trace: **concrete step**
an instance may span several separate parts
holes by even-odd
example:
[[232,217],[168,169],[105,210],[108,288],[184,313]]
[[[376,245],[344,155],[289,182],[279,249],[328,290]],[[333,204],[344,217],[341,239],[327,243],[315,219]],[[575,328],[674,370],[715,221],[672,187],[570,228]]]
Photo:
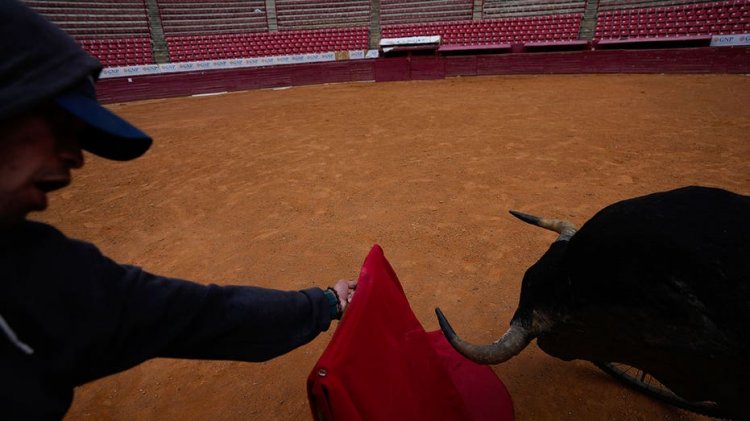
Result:
[[278,20],[276,2],[275,0],[265,0],[266,11],[268,30],[274,32],[278,31]]
[[588,0],[579,30],[578,39],[581,40],[592,40],[594,35],[597,21],[598,5],[598,0]]

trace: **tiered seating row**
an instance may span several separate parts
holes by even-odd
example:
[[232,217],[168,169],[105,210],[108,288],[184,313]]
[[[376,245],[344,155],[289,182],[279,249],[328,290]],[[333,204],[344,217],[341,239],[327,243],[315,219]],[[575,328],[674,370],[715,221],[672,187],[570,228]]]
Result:
[[172,62],[225,59],[300,54],[309,53],[368,49],[368,30],[365,26],[360,28],[346,28],[309,31],[291,31],[268,33],[249,33],[191,36],[171,37],[167,38],[170,55]]
[[[324,3],[314,0],[276,0],[279,32],[268,32],[264,0],[157,0],[172,62],[253,57],[368,49],[369,0],[328,0]],[[537,15],[471,21],[473,0],[381,0],[382,34],[384,38],[441,34],[444,45],[474,46],[535,41],[564,41],[577,39],[582,13],[552,14],[560,10],[583,10],[585,0],[484,0],[484,16],[533,13]],[[152,64],[150,34],[144,0],[24,0],[72,35],[107,67]],[[595,35],[596,39],[619,39],[743,33],[750,32],[750,0],[735,0],[643,8],[611,9],[625,4],[622,0],[601,0],[610,10],[600,10]],[[629,0],[630,5],[643,0]],[[328,27],[318,30],[298,29]],[[335,28],[355,24],[360,26]]]
[[585,0],[485,0],[483,7],[483,19],[491,19],[511,17],[528,16],[553,15],[583,13],[586,2]]
[[113,67],[152,64],[152,58],[150,38],[125,38],[123,39],[87,39],[79,41],[84,48],[91,54],[99,59],[105,67]]
[[381,0],[380,19],[382,25],[424,23],[431,22],[468,20],[472,18],[473,8],[473,0]]
[[343,27],[365,26],[369,23],[370,7],[370,0],[343,0],[322,2],[317,0],[276,0],[276,9],[278,28],[282,30],[295,30]]
[[496,20],[437,23],[418,25],[398,25],[383,27],[383,38],[416,36],[441,35],[443,45],[486,45],[530,41],[561,41],[576,40],[582,15],[578,14],[565,15],[513,18]]
[[599,12],[622,9],[636,9],[662,7],[672,7],[698,3],[706,3],[708,0],[599,0],[598,10]]
[[598,17],[595,38],[604,39],[619,39],[653,37],[671,37],[701,35],[728,34],[750,32],[750,4],[746,1],[734,1],[710,3],[694,4],[672,7],[618,10],[602,12]]
[[27,4],[45,16],[75,38],[80,39],[103,37],[148,37],[150,33],[147,18],[144,0],[104,0],[96,1],[62,0],[51,1],[37,0],[24,0]]
[[165,36],[175,35],[211,33],[259,32],[268,30],[267,19],[264,0],[216,0],[212,1],[202,0],[158,0],[159,11]]

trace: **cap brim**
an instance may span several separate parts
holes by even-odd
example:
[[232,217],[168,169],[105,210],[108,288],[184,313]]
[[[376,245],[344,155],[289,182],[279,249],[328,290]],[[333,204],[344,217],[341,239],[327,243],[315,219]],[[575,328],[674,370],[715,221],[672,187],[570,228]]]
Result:
[[123,161],[130,160],[141,156],[148,150],[152,143],[152,138],[123,119],[102,106],[96,99],[77,91],[69,91],[56,97],[55,100],[58,105],[87,124],[88,128],[84,133],[81,140],[82,148],[92,153],[108,159]]

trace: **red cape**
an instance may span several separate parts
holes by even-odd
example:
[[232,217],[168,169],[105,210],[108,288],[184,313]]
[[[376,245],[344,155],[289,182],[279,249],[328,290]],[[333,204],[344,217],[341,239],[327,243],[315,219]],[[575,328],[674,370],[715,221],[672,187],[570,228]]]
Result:
[[384,256],[382,249],[376,245],[371,250],[360,273],[356,292],[330,343],[308,377],[308,395],[314,419],[319,420],[502,420],[513,420],[513,405],[508,391],[490,368],[467,360],[453,349],[439,330],[427,333],[413,314],[396,274]]

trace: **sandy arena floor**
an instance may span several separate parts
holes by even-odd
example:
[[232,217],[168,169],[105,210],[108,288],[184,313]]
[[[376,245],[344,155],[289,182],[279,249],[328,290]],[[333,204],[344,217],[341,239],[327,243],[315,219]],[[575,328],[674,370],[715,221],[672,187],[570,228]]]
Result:
[[[432,308],[440,305],[465,339],[489,343],[503,333],[516,306],[524,270],[540,257],[556,235],[516,221],[507,209],[569,219],[580,225],[604,206],[620,199],[691,184],[712,185],[750,195],[750,78],[743,76],[602,75],[491,77],[418,82],[316,86],[237,93],[220,96],[149,101],[111,106],[153,135],[156,143],[147,156],[131,163],[114,163],[90,156],[71,187],[53,196],[50,211],[33,216],[55,224],[69,235],[95,242],[104,252],[119,261],[136,264],[157,273],[204,282],[250,284],[286,289],[298,289],[355,276],[372,243],[380,243],[400,278],[416,315],[429,331],[438,328]],[[67,419],[158,420],[209,419],[236,420],[309,420],[304,380],[331,337],[332,329],[310,344],[276,360],[261,364],[160,359],[81,387]],[[627,390],[585,362],[563,362],[546,355],[533,344],[519,356],[494,368],[513,396],[518,420],[693,420],[699,417],[665,406]]]

